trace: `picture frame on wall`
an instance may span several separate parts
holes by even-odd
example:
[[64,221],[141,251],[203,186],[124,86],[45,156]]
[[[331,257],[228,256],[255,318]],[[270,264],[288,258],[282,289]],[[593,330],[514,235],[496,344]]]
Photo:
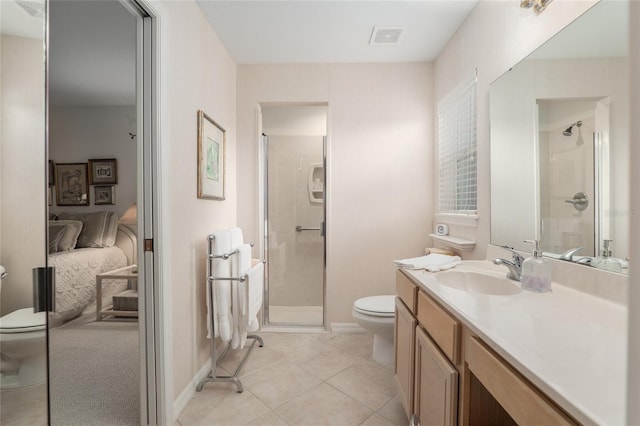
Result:
[[89,159],[89,184],[94,185],[117,184],[117,163],[116,159]]
[[115,187],[111,185],[101,185],[99,186],[94,186],[94,205],[115,205]]
[[198,180],[197,191],[198,198],[205,199],[225,200],[225,175],[226,133],[224,129],[200,109],[197,114],[198,118],[197,140],[198,146],[198,171],[197,176]]
[[62,206],[88,206],[90,201],[89,193],[88,172],[88,168],[87,163],[59,163],[55,165],[56,173],[56,193],[57,205]]

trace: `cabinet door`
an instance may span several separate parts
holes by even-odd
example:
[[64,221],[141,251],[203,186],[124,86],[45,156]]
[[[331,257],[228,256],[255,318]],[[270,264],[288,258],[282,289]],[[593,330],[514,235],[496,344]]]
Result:
[[419,416],[422,426],[432,425],[437,426],[455,425],[457,420],[458,394],[458,373],[427,335],[421,328],[417,326],[416,333],[416,359],[414,407],[414,412]]
[[400,398],[408,418],[413,412],[414,367],[415,341],[415,333],[417,322],[415,318],[403,303],[400,298],[396,298],[395,343],[395,358],[394,367],[395,379],[398,385]]

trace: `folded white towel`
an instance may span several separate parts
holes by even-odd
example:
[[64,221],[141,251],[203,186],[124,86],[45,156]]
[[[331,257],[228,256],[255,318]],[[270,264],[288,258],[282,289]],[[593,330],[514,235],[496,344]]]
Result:
[[453,256],[438,254],[429,254],[429,255],[413,258],[394,261],[394,264],[399,267],[403,267],[409,269],[424,269],[431,272],[436,272],[452,268],[460,264],[462,259],[458,256]]
[[[231,286],[229,281],[215,281],[214,302],[213,310],[209,303],[210,295],[211,283],[207,282],[207,337],[211,338],[219,335],[224,342],[231,340],[233,319],[231,313]],[[228,230],[223,230],[212,233],[213,239],[213,255],[219,255],[231,252],[231,236]],[[209,271],[216,277],[231,277],[231,262],[227,259],[213,259],[213,270]],[[211,322],[212,309],[215,320],[215,326],[213,332],[213,336],[210,328]]]
[[262,261],[258,261],[248,272],[248,282],[247,287],[249,292],[248,299],[248,303],[249,303],[245,321],[247,331],[251,332],[255,332],[259,330],[259,322],[257,317],[258,313],[262,307],[263,302],[264,280],[264,265]]
[[231,228],[230,230],[229,228],[231,249],[234,250],[244,244],[243,235],[241,228]]
[[[234,288],[238,290],[233,294],[233,334],[231,347],[234,349],[243,348],[246,341],[247,335],[246,325],[244,325],[244,317],[247,310],[247,280],[243,282],[234,282]],[[251,247],[248,243],[237,247],[238,253],[233,257],[232,264],[233,277],[240,277],[245,276],[251,267]]]

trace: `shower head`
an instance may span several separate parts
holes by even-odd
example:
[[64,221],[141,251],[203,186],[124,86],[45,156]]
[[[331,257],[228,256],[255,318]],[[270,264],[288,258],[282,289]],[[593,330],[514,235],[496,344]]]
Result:
[[572,128],[576,125],[579,129],[582,125],[582,121],[577,121],[571,125],[565,130],[563,131],[563,135],[566,136],[572,136]]

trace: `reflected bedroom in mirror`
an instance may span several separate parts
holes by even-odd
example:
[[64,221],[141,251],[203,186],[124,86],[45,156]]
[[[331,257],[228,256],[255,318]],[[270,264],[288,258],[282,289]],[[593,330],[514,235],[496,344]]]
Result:
[[601,1],[493,83],[490,89],[491,161],[491,244],[511,246],[518,250],[529,251],[524,239],[541,239],[545,256],[624,273],[628,272],[629,250],[629,148],[628,1]]

